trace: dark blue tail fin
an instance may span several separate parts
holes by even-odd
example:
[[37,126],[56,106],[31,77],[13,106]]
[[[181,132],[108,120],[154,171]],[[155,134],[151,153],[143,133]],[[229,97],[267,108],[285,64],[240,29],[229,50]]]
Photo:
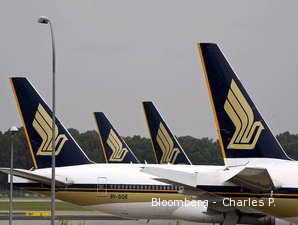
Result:
[[99,112],[94,112],[94,116],[96,121],[97,126],[100,140],[106,161],[108,163],[139,163],[139,161],[123,139],[114,128],[104,114],[105,113]]
[[153,145],[156,158],[159,164],[169,163],[174,164],[191,164],[191,163],[175,136],[172,133],[160,114],[152,102],[143,102],[143,106],[151,138]]
[[[33,162],[35,168],[46,168],[51,167],[52,143],[52,112],[48,106],[32,85],[26,78],[20,77],[14,77],[10,79],[12,87],[25,130],[26,137],[30,150]],[[79,165],[92,163],[91,162],[66,129],[64,127],[58,119],[56,119],[55,135],[56,151],[55,153],[56,157],[56,167]]]
[[260,114],[244,88],[222,53],[216,44],[204,43],[198,45],[199,52],[205,76],[217,127],[218,134],[222,152],[223,158],[272,158],[289,160],[289,158],[284,151],[272,133]]

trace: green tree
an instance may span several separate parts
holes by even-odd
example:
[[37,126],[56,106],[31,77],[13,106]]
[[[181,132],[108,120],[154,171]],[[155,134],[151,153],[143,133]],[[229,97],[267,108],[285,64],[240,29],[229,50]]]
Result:
[[[223,161],[220,155],[218,142],[210,138],[195,138],[191,136],[184,136],[178,138],[181,145],[189,157],[193,164],[223,164]],[[87,154],[89,158],[95,162],[105,162],[98,135],[94,130],[81,133],[77,130],[72,128],[69,131],[85,153]],[[20,128],[18,132],[14,135],[15,151],[14,164],[16,168],[23,168],[27,169],[32,168],[33,165],[30,153],[26,140],[23,128]],[[149,163],[155,163],[155,159],[152,148],[151,142],[149,138],[142,137],[138,135],[123,138],[127,143],[135,154],[139,158],[141,162],[147,161]],[[285,132],[277,135],[277,138],[289,156],[298,161],[298,134],[292,134],[288,132]],[[6,131],[4,132],[0,132],[0,167],[9,167],[10,157],[10,146],[12,138],[10,132]],[[4,179],[0,177],[0,183]]]

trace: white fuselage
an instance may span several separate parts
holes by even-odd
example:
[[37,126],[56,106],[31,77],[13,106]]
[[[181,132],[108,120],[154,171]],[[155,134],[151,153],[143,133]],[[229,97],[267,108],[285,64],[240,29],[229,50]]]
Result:
[[[158,177],[147,174],[141,171],[143,167],[156,167],[185,172],[198,174],[197,187],[212,193],[236,199],[255,198],[268,198],[268,195],[259,195],[257,196],[253,193],[234,192],[220,190],[222,187],[229,188],[236,186],[225,181],[228,173],[233,173],[234,167],[236,171],[238,166],[232,167],[227,171],[227,166],[173,165],[133,164],[90,164],[76,166],[56,168],[56,177],[61,179],[65,178],[72,183],[70,186],[62,189],[57,189],[57,198],[89,208],[124,217],[142,219],[183,219],[204,222],[213,222],[207,212],[207,207],[203,205],[198,206],[152,206],[152,198],[159,198],[162,200],[191,199],[191,197],[180,193],[177,188],[154,179]],[[277,206],[269,208],[255,208],[269,215],[285,219],[292,222],[297,222],[298,214],[298,181],[296,173],[298,170],[298,162],[269,159],[260,161],[249,159],[245,166],[266,168],[270,174],[275,185],[286,190],[282,193],[273,191],[273,197],[276,198]],[[51,177],[51,168],[45,169],[38,169],[33,172],[36,174]],[[44,193],[48,193],[50,189],[41,187],[34,186],[30,188],[27,182],[27,189]],[[214,222],[220,222],[224,218],[221,213],[213,215]],[[292,192],[287,194],[288,188]],[[213,191],[208,190],[211,186]]]

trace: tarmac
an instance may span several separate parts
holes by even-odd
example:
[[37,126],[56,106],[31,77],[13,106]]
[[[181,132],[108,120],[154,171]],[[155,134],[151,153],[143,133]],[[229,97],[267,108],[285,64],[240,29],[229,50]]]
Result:
[[[57,220],[56,224],[58,225],[62,224],[67,225],[179,225],[199,225],[199,223],[195,223],[186,221],[166,220],[132,220],[120,218],[112,215],[106,214],[100,212],[96,212],[90,211],[91,212],[81,211],[57,211]],[[22,212],[14,212],[13,223],[15,225],[50,225],[50,217],[46,216],[29,216]],[[8,225],[8,212],[2,211],[0,213],[0,225]]]
[[[94,220],[90,221],[84,221],[86,220],[76,221],[71,220],[64,223],[60,222],[56,222],[57,225],[108,225],[201,225],[198,223],[186,222],[182,221],[177,223],[176,221],[160,220],[153,220],[148,222],[144,220],[136,221],[103,221],[105,220],[99,221]],[[49,225],[51,221],[41,220],[36,220],[32,221],[28,220],[24,221],[25,220],[15,220],[17,221],[13,221],[13,225]],[[9,221],[0,221],[0,225],[7,225]]]
[[[96,211],[57,211],[56,214],[57,220],[56,224],[59,225],[122,225],[199,225],[199,223],[190,222],[186,221],[166,220],[135,220],[125,219],[112,215],[103,213]],[[33,216],[27,212],[23,211],[14,211],[13,216],[13,225],[50,225],[50,218],[48,215],[44,216],[41,216],[37,214]],[[32,199],[24,198],[16,198],[13,202],[41,202],[50,201],[49,199],[41,198]],[[9,217],[9,211],[0,211],[0,225],[7,225]],[[3,197],[0,202],[6,202],[9,200]]]
[[[49,202],[52,200],[49,198],[15,198],[14,197],[13,202]],[[9,198],[0,198],[0,203],[3,202],[9,202]],[[56,202],[61,202],[61,200],[56,199]]]

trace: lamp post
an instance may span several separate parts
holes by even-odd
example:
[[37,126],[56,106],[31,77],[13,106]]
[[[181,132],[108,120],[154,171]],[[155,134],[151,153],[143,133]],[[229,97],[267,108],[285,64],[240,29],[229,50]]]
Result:
[[55,65],[56,67],[55,56],[55,42],[54,38],[53,27],[51,22],[49,18],[43,17],[38,18],[38,23],[45,24],[49,24],[50,28],[51,37],[52,45],[52,112],[53,110],[52,117],[52,172],[51,193],[51,225],[55,225],[55,74],[56,70]]
[[9,204],[9,225],[12,225],[13,213],[13,161],[14,155],[13,157],[14,149],[14,135],[18,130],[18,128],[14,126],[10,128],[11,142],[10,166],[10,187]]

